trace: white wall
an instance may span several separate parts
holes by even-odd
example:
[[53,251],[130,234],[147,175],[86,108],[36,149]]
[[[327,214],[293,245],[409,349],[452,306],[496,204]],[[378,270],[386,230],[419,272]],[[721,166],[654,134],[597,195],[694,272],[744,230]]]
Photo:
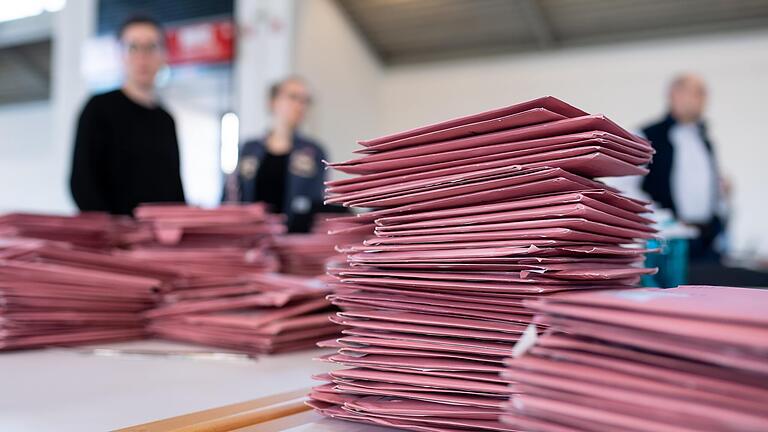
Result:
[[[81,47],[84,40],[93,32],[95,12],[95,0],[69,1],[64,9],[43,20],[49,27],[48,32],[53,38],[51,97],[49,101],[5,105],[0,108],[0,212],[11,211],[36,211],[65,213],[75,211],[68,190],[68,178],[75,121],[86,92],[85,83],[80,74]],[[29,18],[38,24],[39,17]]]
[[[51,207],[66,208],[68,204],[65,198],[55,190],[55,179],[51,177],[51,172],[58,172],[59,161],[50,156],[52,151],[52,132],[50,126],[52,119],[52,110],[50,101],[41,101],[0,106],[0,181],[0,212],[25,210],[30,211],[50,211]],[[29,172],[33,166],[35,173]]]
[[269,123],[268,105],[266,101],[270,84],[290,73],[295,31],[295,12],[297,0],[236,0],[235,5],[235,17],[238,29],[237,46],[237,58],[235,64],[235,108],[240,118],[240,134],[243,141],[263,134]]
[[351,157],[357,140],[369,136],[379,130],[378,125],[379,106],[377,89],[382,78],[382,72],[377,60],[333,0],[304,0],[299,2],[295,46],[294,71],[307,78],[313,87],[315,103],[305,128],[306,133],[322,141],[333,160],[343,160]]
[[735,249],[768,255],[768,230],[764,220],[768,210],[768,171],[764,166],[768,156],[768,136],[765,119],[768,114],[768,32],[756,32],[563,50],[544,53],[437,63],[388,69],[384,75],[379,90],[380,131],[395,131],[544,95],[554,95],[591,112],[602,112],[626,127],[635,128],[660,117],[665,111],[665,89],[671,76],[680,71],[692,71],[702,74],[709,84],[711,101],[707,116],[710,121],[710,129],[724,173],[734,182],[733,218],[730,232]]

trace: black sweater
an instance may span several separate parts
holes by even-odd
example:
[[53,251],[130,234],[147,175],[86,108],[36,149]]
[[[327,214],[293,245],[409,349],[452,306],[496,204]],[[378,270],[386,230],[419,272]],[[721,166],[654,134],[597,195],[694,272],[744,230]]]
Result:
[[184,196],[181,182],[179,152],[174,122],[171,116],[161,107],[148,108],[132,101],[120,89],[92,97],[83,109],[78,122],[70,182],[72,195],[81,211],[105,211],[115,214],[130,214],[138,204],[149,202],[184,202]]

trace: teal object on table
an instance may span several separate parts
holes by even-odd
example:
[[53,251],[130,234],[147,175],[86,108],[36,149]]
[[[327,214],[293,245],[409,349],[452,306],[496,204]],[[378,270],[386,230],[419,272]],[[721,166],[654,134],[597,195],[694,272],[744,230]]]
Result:
[[686,284],[687,283],[688,263],[688,239],[680,238],[671,238],[669,239],[649,240],[646,246],[650,249],[661,249],[656,253],[651,253],[646,255],[645,267],[658,267],[658,273],[651,275],[644,275],[641,282],[644,287],[655,287],[668,288]]

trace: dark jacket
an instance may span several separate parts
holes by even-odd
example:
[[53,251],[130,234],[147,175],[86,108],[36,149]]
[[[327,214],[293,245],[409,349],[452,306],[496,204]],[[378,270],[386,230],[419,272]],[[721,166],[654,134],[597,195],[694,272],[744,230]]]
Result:
[[[674,164],[675,152],[669,136],[671,129],[677,123],[671,115],[667,115],[662,121],[645,127],[642,131],[646,138],[650,140],[656,152],[649,167],[650,171],[643,179],[642,188],[650,197],[662,207],[670,209],[677,218],[677,207],[672,192],[672,171]],[[697,228],[700,230],[699,237],[693,240],[689,247],[690,257],[696,259],[719,259],[719,255],[714,249],[715,238],[724,230],[724,221],[714,212],[713,217],[708,221],[702,224],[697,224]],[[718,176],[718,168],[712,146],[707,134],[705,125],[702,121],[699,126],[702,139],[709,154],[715,175]]]
[[[650,171],[643,179],[642,188],[650,197],[662,207],[670,209],[677,217],[677,208],[673,198],[671,181],[675,155],[673,145],[670,140],[669,133],[676,122],[671,115],[667,115],[662,121],[650,125],[641,130],[644,135],[652,144],[656,152],[649,167]],[[711,143],[707,135],[706,128],[703,122],[698,124],[706,148],[710,155],[716,175],[718,171],[715,161]]]
[[[296,134],[293,138],[293,147],[289,157],[284,206],[281,212],[287,216],[289,227],[293,218],[310,214],[314,208],[322,206],[324,192],[325,170],[324,160],[326,160],[325,152],[319,144],[308,138]],[[225,201],[254,202],[257,196],[256,185],[256,173],[266,153],[266,149],[264,139],[257,139],[246,142],[241,149],[237,169],[225,187]]]

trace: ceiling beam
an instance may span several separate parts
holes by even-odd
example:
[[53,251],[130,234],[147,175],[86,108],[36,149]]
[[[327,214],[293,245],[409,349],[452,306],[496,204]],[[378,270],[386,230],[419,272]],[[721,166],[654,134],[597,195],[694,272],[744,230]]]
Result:
[[522,14],[524,19],[528,24],[540,49],[545,49],[550,48],[556,43],[556,39],[552,27],[547,18],[538,0],[519,0],[515,3],[519,6],[519,10]]

